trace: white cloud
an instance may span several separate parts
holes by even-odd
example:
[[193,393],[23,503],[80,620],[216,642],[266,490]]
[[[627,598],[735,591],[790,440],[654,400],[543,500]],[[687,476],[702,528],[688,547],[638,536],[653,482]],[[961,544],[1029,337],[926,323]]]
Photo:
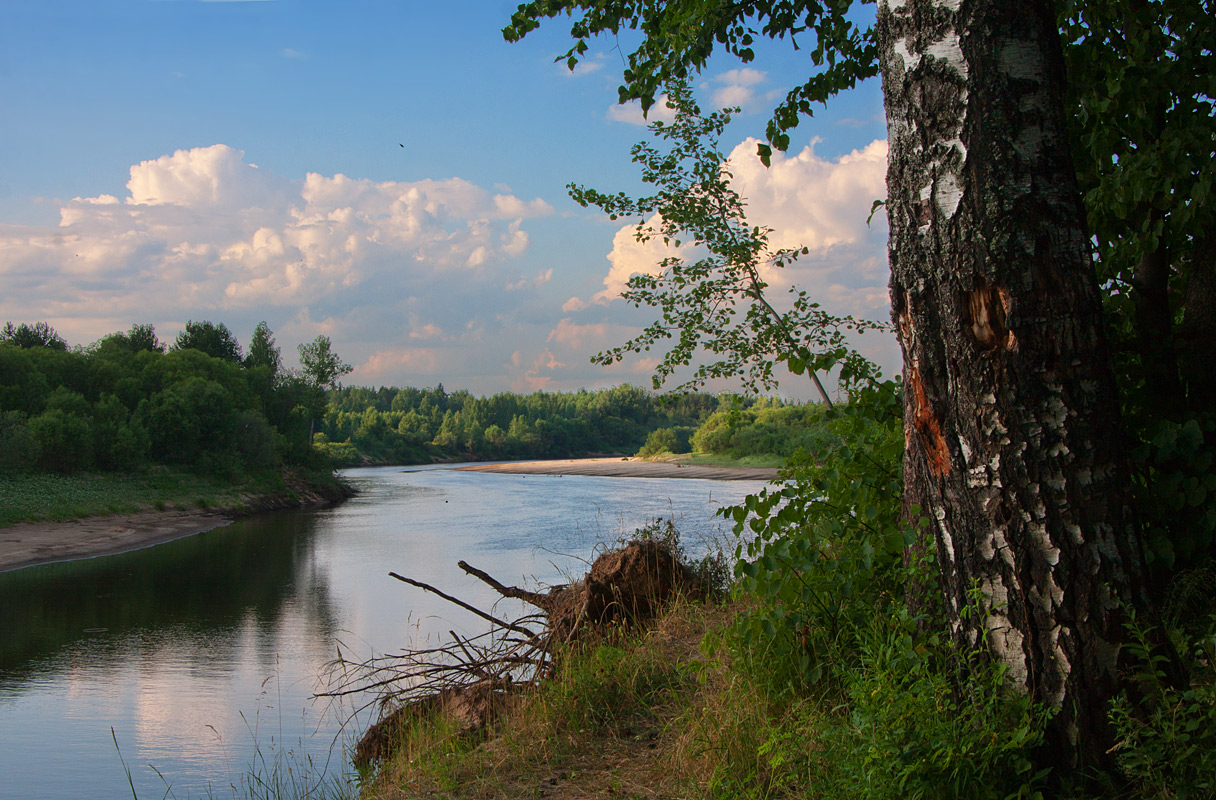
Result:
[[581,325],[575,323],[569,318],[563,318],[549,334],[547,342],[560,344],[575,352],[589,352],[602,349],[607,342],[607,327],[604,323],[586,324]]
[[757,102],[757,93],[759,86],[767,82],[767,76],[765,72],[750,68],[739,68],[727,71],[714,77],[704,84],[702,88],[712,88],[712,102],[716,108],[738,107],[748,112]]
[[[687,257],[692,251],[686,244],[679,247],[664,242],[661,237],[654,237],[639,242],[637,225],[629,225],[619,229],[613,237],[613,248],[607,256],[611,266],[603,281],[605,287],[592,298],[593,302],[602,304],[618,298],[626,288],[630,277],[640,274],[657,275],[660,271],[660,263],[668,257]],[[660,222],[659,215],[652,215],[645,223],[645,228],[654,230]]]
[[367,385],[374,385],[394,382],[394,376],[407,372],[413,374],[434,375],[442,362],[442,353],[434,348],[400,348],[380,350],[376,352],[355,368],[350,375],[350,382]]
[[715,80],[720,83],[727,84],[732,84],[744,86],[754,86],[767,81],[767,74],[762,71],[746,67],[729,70],[717,76]]
[[[749,223],[772,228],[769,243],[772,249],[808,247],[810,252],[782,269],[769,265],[761,271],[771,286],[770,296],[778,305],[790,285],[803,289],[829,311],[885,321],[889,313],[885,215],[878,213],[869,227],[866,222],[873,200],[885,197],[887,143],[881,139],[832,161],[818,157],[812,145],[793,155],[775,153],[767,169],[756,155],[757,140],[749,138],[737,145],[729,154],[729,167],[733,175],[733,187],[745,200]],[[611,265],[603,280],[604,288],[591,299],[601,307],[619,296],[630,276],[638,274],[657,274],[661,260],[672,255],[695,256],[688,244],[677,249],[654,239],[644,243],[636,241],[636,225],[626,225],[617,230],[608,259]],[[878,348],[884,353],[882,364],[889,374],[898,362],[893,350]],[[573,297],[563,309],[568,313],[586,311],[589,305]],[[571,333],[557,329],[550,341],[573,338]]]
[[532,278],[521,278],[518,280],[507,284],[504,288],[508,291],[518,291],[529,288],[538,288],[546,284],[552,279],[553,269],[550,268],[538,273]]
[[575,66],[573,70],[568,69],[566,62],[564,60],[558,63],[563,73],[569,76],[576,77],[580,77],[592,74],[602,69],[606,62],[607,56],[602,53],[596,53],[590,56],[584,55],[581,59]]
[[675,112],[668,104],[668,97],[664,94],[655,100],[647,113],[643,113],[640,101],[634,101],[609,107],[606,117],[611,120],[640,126],[644,126],[654,121],[672,122],[675,118]]
[[[459,328],[483,311],[520,272],[508,266],[530,248],[525,221],[554,211],[544,200],[491,191],[460,178],[396,182],[311,173],[295,181],[247,163],[242,152],[221,144],[176,152],[132,165],[126,193],[106,193],[61,203],[59,225],[46,227],[0,225],[0,319],[49,320],[72,342],[82,343],[142,320],[170,327],[190,318],[224,320],[236,331],[261,319],[276,319],[294,331],[283,340],[307,341],[319,332],[319,318],[372,342],[378,325],[399,327],[391,310],[397,301],[414,310],[443,311],[448,320],[433,320],[438,326]],[[540,287],[552,278],[552,270],[540,270],[529,283]],[[444,300],[463,297],[449,308]]]

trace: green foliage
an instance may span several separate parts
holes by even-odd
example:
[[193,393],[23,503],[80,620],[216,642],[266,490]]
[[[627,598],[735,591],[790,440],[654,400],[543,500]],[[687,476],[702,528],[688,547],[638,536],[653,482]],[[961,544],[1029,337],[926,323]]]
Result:
[[[1210,0],[1164,0],[1148,3],[1131,0],[1106,0],[1100,3],[1071,1],[1060,4],[1058,12],[1068,60],[1070,100],[1078,111],[1071,115],[1073,147],[1092,232],[1099,243],[1099,277],[1125,287],[1135,287],[1135,269],[1145,254],[1162,248],[1183,256],[1216,224],[1216,208],[1212,203],[1216,181],[1210,166],[1216,143],[1216,115],[1212,77],[1216,72],[1216,28],[1210,23],[1216,10]],[[1173,279],[1185,284],[1189,267],[1183,258]]]
[[1216,440],[1216,415],[1208,414],[1201,419],[1189,419],[1182,423],[1159,419],[1144,431],[1145,440],[1131,453],[1136,475],[1136,506],[1141,513],[1150,566],[1167,574],[1177,565],[1193,564],[1211,551],[1216,542]]
[[751,392],[775,387],[774,366],[782,361],[795,374],[810,373],[826,402],[831,403],[814,374],[843,364],[846,374],[869,374],[873,369],[846,344],[846,332],[884,328],[883,324],[830,315],[795,287],[788,292],[786,311],[778,311],[763,294],[768,286],[763,274],[792,262],[807,250],[769,250],[769,229],[747,223],[743,200],[731,186],[725,155],[718,150],[718,139],[730,119],[730,110],[702,116],[686,84],[676,83],[669,86],[669,104],[676,112],[673,123],[653,122],[649,129],[667,144],[660,149],[643,142],[633,148],[633,161],[641,165],[643,181],[658,187],[657,195],[635,199],[571,185],[570,194],[578,204],[599,206],[611,219],[638,218],[635,236],[640,243],[658,239],[673,247],[691,246],[697,260],[676,255],[663,259],[655,273],[632,275],[622,296],[635,306],[658,308],[661,318],[625,344],[592,356],[592,362],[607,365],[674,340],[655,370],[653,382],[656,389],[703,353],[712,359],[698,363],[691,376],[677,387],[677,392],[699,387],[709,380],[739,378]]
[[[252,356],[260,362],[245,369],[236,357],[240,350],[224,325],[191,322],[173,350],[165,353],[151,325],[133,325],[127,332],[110,334],[86,348],[67,350],[44,346],[24,348],[0,342],[0,472],[40,470],[67,473],[86,470],[129,471],[155,464],[181,464],[233,478],[281,464],[318,465],[319,456],[308,447],[309,412],[324,409],[324,392],[300,376],[276,371],[278,351],[265,324],[255,332]],[[209,356],[205,349],[218,349],[222,357]]]
[[142,352],[152,352],[163,353],[166,347],[158,340],[153,324],[135,324],[126,332],[117,332],[104,337],[93,347],[97,351],[119,351],[131,354]]
[[678,439],[675,431],[670,428],[661,428],[651,432],[642,448],[638,451],[637,456],[646,457],[667,453],[675,453],[680,452]]
[[695,432],[691,443],[694,452],[729,456],[739,461],[753,455],[774,454],[787,459],[801,449],[812,458],[830,448],[838,436],[829,430],[822,405],[815,404],[761,407],[757,404],[750,408],[733,408],[716,412]]
[[242,357],[240,344],[224,324],[215,324],[208,321],[197,322],[188,321],[184,329],[176,338],[173,346],[173,350],[196,350],[213,358],[237,364],[241,363]]
[[243,363],[246,368],[252,368],[263,367],[268,369],[272,375],[278,372],[281,366],[281,351],[275,344],[274,338],[266,322],[262,320],[256,327],[246,356]]
[[641,649],[629,649],[609,643],[591,645],[582,651],[571,654],[554,680],[543,687],[544,701],[555,714],[555,728],[585,733],[609,730],[651,715],[654,707],[663,703],[665,697],[690,680],[670,664]]
[[1005,669],[980,652],[963,653],[937,635],[927,636],[917,631],[918,621],[897,605],[876,611],[872,625],[862,641],[857,667],[844,676],[848,713],[822,731],[823,755],[817,760],[812,787],[818,796],[884,798],[992,798],[1042,798],[1048,772],[1036,770],[1031,756],[1043,741],[1043,733],[1050,714],[1007,686]]
[[24,323],[15,326],[10,320],[0,330],[0,343],[8,343],[18,347],[27,349],[41,347],[62,351],[67,350],[67,345],[64,339],[58,335],[52,327],[45,322],[38,322],[31,325]]
[[743,505],[722,510],[733,521],[740,540],[736,570],[740,590],[756,600],[756,607],[739,617],[731,636],[732,644],[751,673],[776,695],[807,691],[822,680],[855,668],[858,651],[855,645],[876,610],[901,592],[899,570],[909,535],[900,525],[902,434],[898,383],[884,382],[856,393],[852,401],[824,415],[824,424],[833,437],[820,452],[795,458],[784,472],[785,483],[747,498]]
[[37,465],[40,469],[56,472],[71,473],[91,468],[93,461],[93,455],[91,422],[88,418],[56,408],[50,408],[29,421],[29,430],[40,454]]
[[1128,646],[1131,657],[1139,666],[1132,678],[1134,702],[1127,693],[1116,701],[1111,712],[1111,719],[1118,731],[1119,743],[1114,752],[1124,773],[1135,782],[1138,798],[1209,798],[1216,795],[1216,615],[1208,614],[1206,631],[1192,637],[1178,631],[1174,637],[1175,646],[1188,668],[1190,684],[1183,687],[1174,686],[1167,677],[1165,666],[1169,657],[1153,646],[1150,631],[1134,623],[1130,624],[1131,640]]
[[[753,46],[758,37],[790,41],[796,49],[812,38],[806,82],[790,90],[766,126],[770,145],[784,151],[789,145],[789,131],[797,126],[801,115],[810,116],[816,103],[823,103],[836,94],[878,74],[877,50],[871,29],[857,24],[852,2],[821,3],[814,0],[754,0],[730,5],[694,2],[638,3],[625,0],[534,0],[521,4],[502,33],[508,41],[516,42],[540,26],[542,20],[563,15],[575,18],[569,32],[575,44],[559,58],[572,70],[588,51],[588,39],[601,35],[616,37],[622,27],[644,33],[636,49],[629,54],[619,93],[620,103],[639,98],[645,111],[653,105],[660,90],[703,70],[712,51],[720,47],[747,64],[755,58]],[[772,153],[769,146],[761,145],[762,158]]]
[[[446,392],[441,385],[433,389],[348,387],[328,392],[329,407],[319,431],[325,434],[328,452],[348,454],[338,463],[353,464],[366,460],[390,463],[425,463],[444,458],[486,459],[575,457],[595,453],[636,453],[652,430],[668,428],[674,432],[678,449],[685,450],[693,430],[720,404],[719,398],[705,394],[689,394],[674,398],[662,398],[628,385],[606,390],[565,393],[538,392],[528,395],[502,393],[487,397],[474,397],[466,391]],[[354,451],[335,448],[339,443],[352,443]]]
[[17,411],[0,411],[0,472],[11,472],[27,468],[37,462],[40,453],[38,444],[24,415]]
[[353,367],[342,361],[338,355],[332,351],[331,341],[327,336],[319,335],[310,343],[298,345],[298,351],[303,371],[316,387],[325,387],[336,388],[338,379],[352,371]]

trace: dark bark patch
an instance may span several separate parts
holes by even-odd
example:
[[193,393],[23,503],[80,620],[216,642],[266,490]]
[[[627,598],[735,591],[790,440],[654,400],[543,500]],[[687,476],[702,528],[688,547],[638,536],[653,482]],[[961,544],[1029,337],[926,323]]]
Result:
[[965,305],[968,315],[968,327],[975,341],[983,350],[1012,350],[1017,339],[1007,325],[1008,293],[1005,289],[991,285],[986,285],[968,292]]

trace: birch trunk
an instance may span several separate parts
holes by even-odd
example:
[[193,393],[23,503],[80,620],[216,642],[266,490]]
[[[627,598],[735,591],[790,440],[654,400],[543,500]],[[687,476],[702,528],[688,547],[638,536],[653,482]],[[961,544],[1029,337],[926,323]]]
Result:
[[[1117,403],[1102,326],[1098,293],[1063,117],[1063,64],[1051,3],[984,0],[879,0],[878,31],[890,145],[888,204],[893,315],[903,352],[907,484],[933,529],[949,621],[957,638],[970,645],[983,644],[1008,667],[1015,686],[1056,708],[1047,753],[1062,766],[1104,765],[1110,741],[1105,715],[1115,683],[1125,609],[1143,602],[1142,560],[1129,508],[1127,472],[1119,451]],[[961,613],[969,603],[981,613]]]

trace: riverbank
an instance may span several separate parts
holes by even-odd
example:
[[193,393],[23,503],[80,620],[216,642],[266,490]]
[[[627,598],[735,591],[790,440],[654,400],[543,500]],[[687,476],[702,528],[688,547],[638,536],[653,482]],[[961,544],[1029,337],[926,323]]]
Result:
[[617,477],[672,478],[720,480],[774,480],[779,470],[770,468],[694,465],[645,460],[635,457],[625,458],[592,458],[515,462],[492,464],[477,464],[453,468],[460,471],[531,475],[548,475],[552,476],[571,475]]
[[351,488],[340,481],[321,482],[285,473],[279,477],[279,486],[271,491],[237,492],[208,507],[187,508],[165,504],[166,508],[125,513],[83,515],[78,519],[18,522],[0,527],[0,572],[64,561],[118,554],[159,544],[224,526],[241,517],[273,510],[327,505],[352,496]]

